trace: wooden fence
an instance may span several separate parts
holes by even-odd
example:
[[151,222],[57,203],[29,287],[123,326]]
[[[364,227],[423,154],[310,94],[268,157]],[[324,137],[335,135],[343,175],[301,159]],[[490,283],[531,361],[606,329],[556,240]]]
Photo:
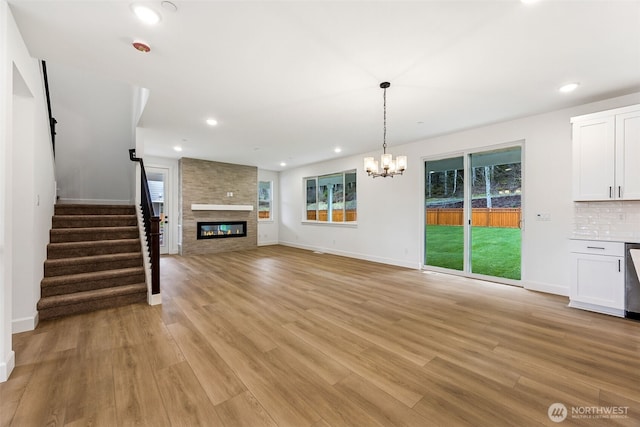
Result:
[[[316,218],[316,210],[308,210],[307,213],[307,220],[327,221],[328,215],[327,210],[322,210],[318,211],[318,218]],[[332,214],[332,222],[344,222],[344,215],[342,210],[334,210]],[[346,210],[346,222],[353,222],[357,220],[357,210]]]
[[[474,208],[472,211],[472,226],[496,227],[513,228],[519,228],[521,219],[521,208]],[[463,208],[453,208],[431,209],[426,209],[426,221],[427,225],[463,225]]]

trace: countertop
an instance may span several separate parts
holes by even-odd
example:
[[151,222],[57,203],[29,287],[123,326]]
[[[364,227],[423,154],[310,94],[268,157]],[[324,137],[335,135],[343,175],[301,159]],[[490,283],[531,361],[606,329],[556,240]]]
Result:
[[623,237],[613,236],[599,237],[583,236],[579,236],[571,235],[568,239],[575,240],[600,241],[607,242],[633,243],[640,243],[640,237]]

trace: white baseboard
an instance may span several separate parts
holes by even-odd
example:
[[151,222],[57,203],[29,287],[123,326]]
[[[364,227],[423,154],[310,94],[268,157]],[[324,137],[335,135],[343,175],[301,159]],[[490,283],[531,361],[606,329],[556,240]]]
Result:
[[568,307],[581,309],[609,315],[619,317],[625,317],[625,310],[607,307],[602,306],[594,304],[586,303],[578,301],[570,301]]
[[161,292],[157,294],[150,294],[148,300],[149,305],[158,305],[162,304]]
[[523,287],[528,290],[542,292],[557,295],[565,296],[569,297],[569,290],[568,286],[563,286],[552,284],[536,282],[523,282]]
[[413,263],[405,260],[400,260],[388,258],[371,256],[370,255],[332,249],[299,244],[291,242],[286,242],[280,241],[279,244],[286,246],[336,255],[368,261],[385,264],[414,269],[420,269],[420,262]]
[[17,319],[12,319],[12,334],[20,333],[22,332],[31,331],[35,329],[38,323],[39,319],[39,314],[37,311],[33,316],[25,317]]
[[266,246],[273,245],[277,245],[280,243],[277,241],[262,241],[257,243],[257,246]]
[[15,352],[11,351],[8,355],[6,360],[0,362],[0,383],[7,381],[13,370],[15,366]]
[[86,199],[64,198],[59,198],[57,203],[64,204],[91,204],[114,205],[131,205],[135,203],[130,200],[110,199]]

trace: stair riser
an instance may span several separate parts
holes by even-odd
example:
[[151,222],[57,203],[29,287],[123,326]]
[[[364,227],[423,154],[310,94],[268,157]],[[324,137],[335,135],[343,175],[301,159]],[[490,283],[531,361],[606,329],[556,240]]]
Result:
[[73,247],[69,248],[61,247],[49,246],[47,250],[47,259],[59,259],[73,257],[100,255],[121,253],[140,252],[140,244],[138,240],[137,242],[126,243],[115,245],[97,245],[81,247]]
[[64,217],[54,216],[52,219],[52,226],[54,229],[63,228],[82,228],[105,227],[116,227],[133,226],[137,225],[137,219],[135,216],[121,217],[114,216],[113,218],[105,217],[94,218],[92,217],[80,217],[76,218],[70,217]]
[[58,317],[89,312],[109,308],[117,307],[137,303],[145,303],[147,300],[147,296],[146,292],[141,292],[139,293],[131,294],[91,301],[59,306],[43,309],[39,309],[39,319],[42,320],[50,319]]
[[71,274],[77,274],[116,269],[142,266],[142,257],[136,257],[130,259],[112,260],[90,263],[67,264],[57,265],[54,263],[45,262],[44,277],[50,277]]
[[75,231],[71,229],[51,230],[50,235],[50,242],[53,243],[76,242],[85,241],[108,240],[139,238],[139,233],[137,227],[125,230],[104,230],[98,229],[87,231]]
[[105,206],[83,205],[55,205],[55,215],[136,215],[135,207],[131,206]]
[[143,271],[142,273],[126,276],[93,280],[87,280],[76,283],[70,283],[53,286],[43,286],[41,289],[41,297],[47,297],[51,296],[69,294],[77,292],[87,291],[112,287],[127,285],[137,283],[141,283],[145,281],[145,275]]

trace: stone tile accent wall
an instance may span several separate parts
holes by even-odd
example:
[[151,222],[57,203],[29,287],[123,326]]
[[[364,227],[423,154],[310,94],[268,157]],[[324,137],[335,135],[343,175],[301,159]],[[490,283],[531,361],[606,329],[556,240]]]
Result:
[[[181,237],[181,255],[205,254],[257,248],[257,171],[256,167],[186,158],[182,158],[179,162],[179,169],[181,196],[181,204],[180,208],[182,217]],[[201,240],[196,240],[197,222],[208,221],[247,221],[247,237]],[[253,211],[191,211],[191,204],[249,205],[253,205]],[[230,192],[234,193],[231,198],[226,195]]]
[[634,241],[640,241],[640,201],[603,201],[601,202],[574,202],[574,208],[575,212],[574,217],[574,224],[573,237],[609,240]]

